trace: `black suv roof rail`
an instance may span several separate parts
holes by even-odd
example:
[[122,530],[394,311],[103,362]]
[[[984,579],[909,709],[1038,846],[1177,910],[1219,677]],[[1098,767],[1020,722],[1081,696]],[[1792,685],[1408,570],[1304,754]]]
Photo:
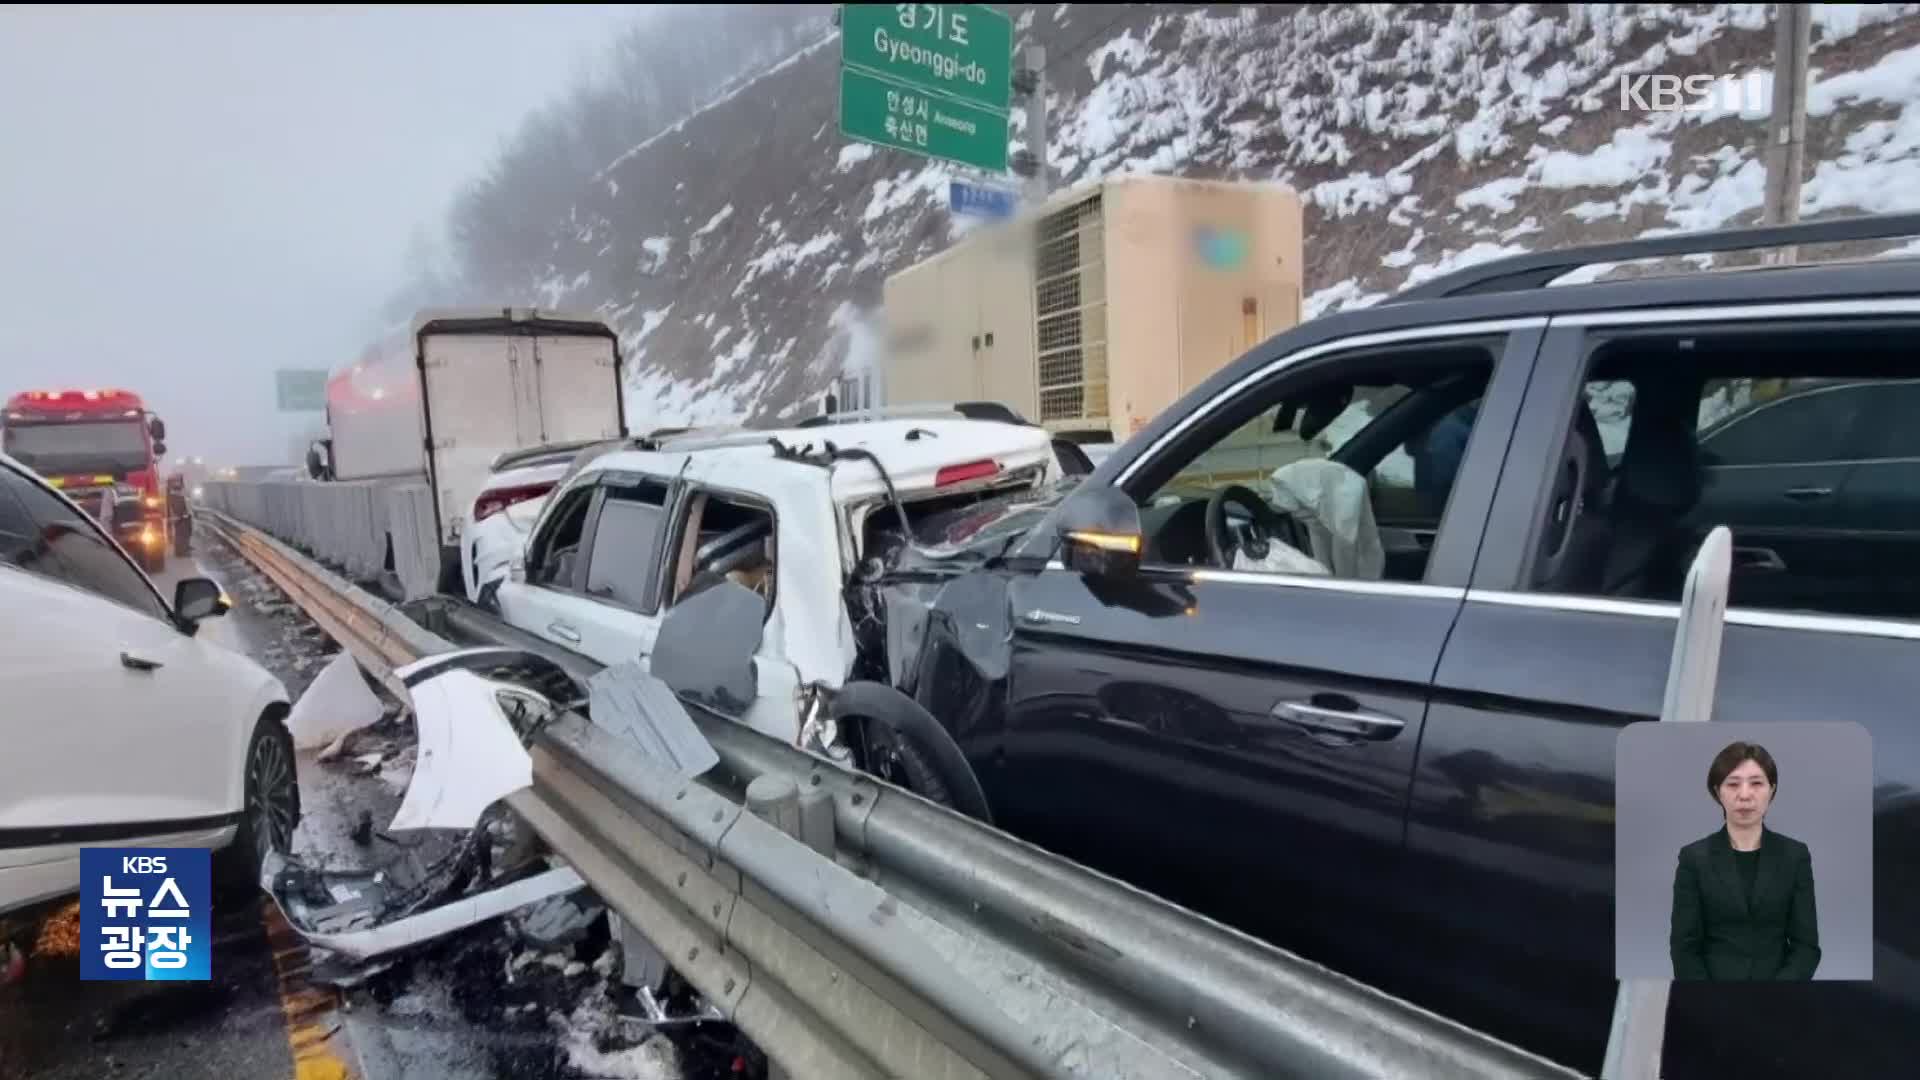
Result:
[[1673,234],[1634,240],[1563,248],[1496,259],[1441,276],[1391,296],[1389,303],[1438,299],[1540,288],[1576,269],[1594,264],[1798,245],[1920,237],[1920,213],[1853,216],[1792,224],[1750,227]]

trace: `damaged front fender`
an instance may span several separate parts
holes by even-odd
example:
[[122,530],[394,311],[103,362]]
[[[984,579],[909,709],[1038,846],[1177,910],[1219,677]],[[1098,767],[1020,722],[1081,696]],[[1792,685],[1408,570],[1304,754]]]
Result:
[[532,761],[501,700],[510,696],[519,706],[550,715],[554,706],[542,696],[521,686],[493,681],[454,667],[409,687],[418,734],[418,754],[407,792],[390,826],[392,830],[436,828],[471,829],[490,805],[532,784]]
[[432,655],[395,670],[411,698],[419,740],[418,754],[407,792],[390,828],[394,830],[433,828],[471,829],[489,805],[531,785],[531,761],[524,744],[536,726],[585,695],[582,686],[555,663],[534,653],[503,647],[482,647]]

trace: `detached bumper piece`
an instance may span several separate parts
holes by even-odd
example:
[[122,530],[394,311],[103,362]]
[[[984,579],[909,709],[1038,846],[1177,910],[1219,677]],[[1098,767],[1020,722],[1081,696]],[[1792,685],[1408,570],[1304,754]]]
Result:
[[262,884],[289,923],[311,945],[362,963],[373,962],[479,924],[528,905],[583,888],[585,883],[570,867],[560,866],[421,909],[412,906],[419,889],[402,888],[384,871],[317,869],[275,852],[263,862]]

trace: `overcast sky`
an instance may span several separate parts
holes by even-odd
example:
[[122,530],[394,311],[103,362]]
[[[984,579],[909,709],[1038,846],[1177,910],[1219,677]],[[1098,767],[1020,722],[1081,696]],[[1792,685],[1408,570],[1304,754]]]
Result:
[[529,110],[564,91],[612,32],[636,16],[633,7],[500,7],[249,10],[194,9],[0,9],[0,395],[31,388],[116,386],[140,392],[168,424],[169,450],[225,463],[288,461],[289,438],[320,423],[318,416],[274,413],[275,368],[332,368],[360,352],[374,308],[403,280],[409,240],[417,224],[441,234],[449,201]]

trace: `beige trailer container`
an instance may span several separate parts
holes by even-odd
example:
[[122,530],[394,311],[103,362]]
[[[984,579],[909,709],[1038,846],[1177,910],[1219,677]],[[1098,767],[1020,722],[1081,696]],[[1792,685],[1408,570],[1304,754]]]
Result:
[[1262,340],[1299,323],[1304,229],[1300,199],[1285,186],[1136,176],[1118,178],[1056,196],[1034,213],[972,232],[952,247],[887,279],[883,293],[888,345],[877,396],[890,405],[967,400],[998,400],[1061,434],[1089,441],[1124,440],[1178,397]]

